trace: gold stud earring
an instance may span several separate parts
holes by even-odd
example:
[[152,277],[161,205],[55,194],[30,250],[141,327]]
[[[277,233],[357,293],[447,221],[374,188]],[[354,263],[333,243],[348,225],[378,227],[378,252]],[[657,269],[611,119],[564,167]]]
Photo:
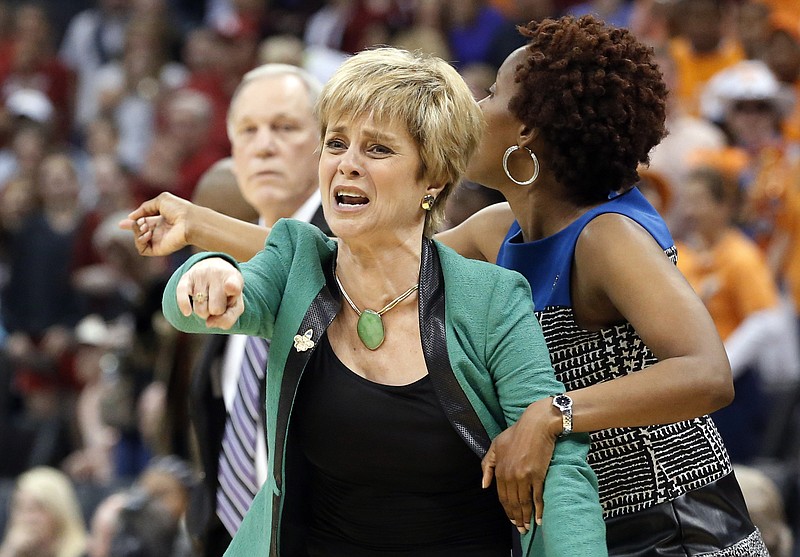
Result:
[[427,194],[422,198],[421,205],[422,209],[426,211],[430,211],[433,207],[435,202],[435,198],[432,194]]

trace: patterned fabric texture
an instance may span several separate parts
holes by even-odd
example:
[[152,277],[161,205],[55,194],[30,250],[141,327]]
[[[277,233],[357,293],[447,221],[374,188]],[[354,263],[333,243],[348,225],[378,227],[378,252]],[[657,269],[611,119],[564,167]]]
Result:
[[[597,475],[600,487],[600,499],[605,518],[631,513],[667,501],[719,479],[731,472],[732,467],[721,439],[709,416],[666,425],[631,428],[614,428],[593,433],[589,462]],[[571,308],[547,308],[537,314],[544,332],[557,378],[564,383],[568,391],[616,378],[642,369],[656,362],[656,358],[643,342],[630,324],[590,332],[576,326]]]
[[758,530],[756,530],[748,537],[733,546],[720,551],[700,554],[696,557],[770,557],[769,551],[765,545]]

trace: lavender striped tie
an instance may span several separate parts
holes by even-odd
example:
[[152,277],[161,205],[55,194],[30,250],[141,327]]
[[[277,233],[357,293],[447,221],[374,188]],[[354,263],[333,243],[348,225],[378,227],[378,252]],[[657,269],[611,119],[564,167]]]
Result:
[[257,425],[260,415],[260,383],[264,376],[269,344],[267,340],[256,337],[247,337],[245,345],[245,349],[235,397],[225,427],[219,461],[219,488],[217,492],[217,514],[231,536],[236,533],[260,486],[257,482],[255,460],[257,441]]

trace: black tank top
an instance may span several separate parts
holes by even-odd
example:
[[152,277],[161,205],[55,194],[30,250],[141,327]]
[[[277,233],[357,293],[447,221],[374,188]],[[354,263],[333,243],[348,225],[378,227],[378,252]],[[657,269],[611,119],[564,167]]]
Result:
[[293,429],[311,470],[308,552],[312,556],[348,556],[380,555],[427,557],[508,557],[511,546],[511,528],[499,502],[494,487],[482,490],[480,459],[457,434],[444,413],[428,376],[406,386],[389,386],[372,382],[349,370],[335,355],[325,334],[304,374],[293,413]]

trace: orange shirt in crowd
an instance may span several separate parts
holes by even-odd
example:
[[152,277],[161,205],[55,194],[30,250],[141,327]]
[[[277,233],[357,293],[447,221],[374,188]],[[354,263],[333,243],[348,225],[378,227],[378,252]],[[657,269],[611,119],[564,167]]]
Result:
[[761,310],[776,307],[779,301],[777,285],[762,253],[752,240],[736,229],[730,229],[710,251],[698,251],[685,244],[678,244],[678,267],[704,302],[723,340],[727,338],[748,316]]
[[675,65],[677,84],[675,91],[682,106],[691,114],[697,116],[699,112],[699,97],[703,87],[714,74],[745,59],[744,51],[739,43],[730,41],[724,41],[714,53],[700,54],[695,52],[688,40],[682,37],[676,37],[669,42],[669,50]]
[[784,137],[788,140],[796,142],[800,142],[800,81],[797,81],[794,86],[795,99],[798,99],[796,100],[793,111],[785,120],[783,129]]
[[760,0],[769,6],[773,12],[781,12],[793,15],[797,18],[798,24],[800,26],[800,0]]

